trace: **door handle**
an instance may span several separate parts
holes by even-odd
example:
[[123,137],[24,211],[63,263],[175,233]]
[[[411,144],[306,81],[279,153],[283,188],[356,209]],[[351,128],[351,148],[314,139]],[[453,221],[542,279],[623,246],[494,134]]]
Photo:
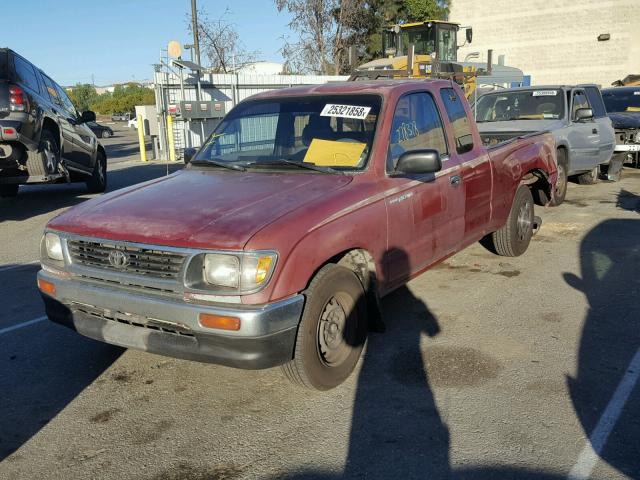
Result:
[[598,133],[597,129],[593,128],[592,131],[593,134],[597,134]]
[[456,186],[460,185],[461,181],[461,179],[459,175],[454,175],[449,178],[450,183],[451,184],[449,185]]

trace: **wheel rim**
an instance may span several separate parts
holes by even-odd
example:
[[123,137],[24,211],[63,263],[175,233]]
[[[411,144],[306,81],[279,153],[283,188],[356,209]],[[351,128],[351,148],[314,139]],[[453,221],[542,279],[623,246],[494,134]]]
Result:
[[98,176],[99,181],[102,186],[105,182],[105,174],[106,166],[104,160],[100,159],[99,161]]
[[531,203],[528,199],[520,208],[517,219],[517,235],[519,240],[521,241],[525,240],[532,228],[533,221],[532,216],[532,207]]
[[558,172],[558,180],[556,184],[555,195],[559,198],[563,198],[566,187],[567,182],[566,173],[564,166],[562,164],[558,164],[557,170]]
[[52,174],[55,173],[57,165],[57,156],[55,151],[50,140],[46,140],[44,143],[44,149],[43,151],[45,158],[46,167],[48,172]]
[[353,303],[348,294],[338,293],[328,300],[320,316],[320,321],[318,322],[317,341],[319,358],[324,365],[331,367],[336,367],[342,364],[346,360],[349,355],[351,350],[345,339],[348,336],[346,330],[349,313],[352,309]]

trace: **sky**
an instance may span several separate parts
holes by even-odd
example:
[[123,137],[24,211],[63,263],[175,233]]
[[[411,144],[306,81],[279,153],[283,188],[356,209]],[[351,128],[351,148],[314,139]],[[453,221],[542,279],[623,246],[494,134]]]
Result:
[[[0,31],[0,47],[8,47],[16,51],[43,70],[57,82],[64,86],[92,82],[92,74],[96,85],[108,85],[113,83],[151,79],[153,74],[152,63],[158,63],[161,48],[165,48],[170,40],[177,40],[183,43],[193,43],[187,25],[191,10],[191,0],[20,0],[16,9],[2,8],[2,27]],[[198,10],[206,12],[211,19],[217,18],[228,9],[224,18],[235,26],[246,49],[260,52],[258,60],[281,62],[283,58],[279,52],[283,42],[282,37],[289,34],[289,14],[277,12],[273,0],[198,0]],[[189,59],[189,52],[184,52],[183,58]]]

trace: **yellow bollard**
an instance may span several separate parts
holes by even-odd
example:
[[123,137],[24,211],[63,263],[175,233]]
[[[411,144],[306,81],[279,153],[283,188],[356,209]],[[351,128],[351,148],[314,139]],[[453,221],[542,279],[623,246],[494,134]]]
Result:
[[147,161],[146,152],[146,147],[144,133],[143,119],[141,115],[137,115],[137,127],[139,140],[140,154],[142,163]]
[[173,118],[170,114],[167,119],[167,132],[169,147],[169,157],[170,161],[176,161],[175,147],[174,143],[173,126]]

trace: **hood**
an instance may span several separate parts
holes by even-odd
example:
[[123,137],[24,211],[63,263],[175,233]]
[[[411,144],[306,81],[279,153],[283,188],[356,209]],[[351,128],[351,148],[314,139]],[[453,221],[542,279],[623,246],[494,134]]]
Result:
[[640,128],[640,112],[616,112],[608,114],[611,119],[614,128],[619,129]]
[[166,177],[101,196],[70,209],[50,222],[48,228],[91,237],[181,247],[220,249],[241,249],[256,232],[274,220],[304,205],[317,200],[351,182],[352,177],[325,174],[287,173],[226,172],[210,169],[204,170],[188,169]]
[[563,121],[558,119],[551,119],[547,120],[519,120],[509,121],[487,122],[481,122],[477,123],[478,129],[480,133],[519,132],[523,134],[541,131],[552,131],[563,127],[564,125]]

